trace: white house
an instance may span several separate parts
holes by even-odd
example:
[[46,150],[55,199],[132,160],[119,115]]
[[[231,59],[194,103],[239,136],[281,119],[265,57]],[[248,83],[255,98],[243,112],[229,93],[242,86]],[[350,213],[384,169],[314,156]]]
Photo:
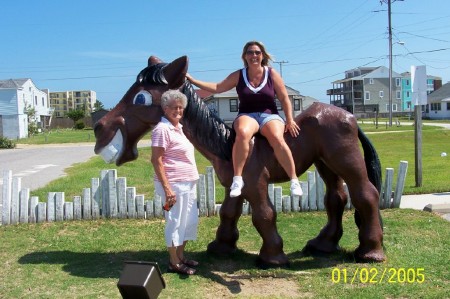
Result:
[[28,136],[28,131],[29,123],[27,111],[34,110],[35,114],[34,118],[29,120],[36,124],[38,128],[42,129],[48,126],[52,115],[52,110],[49,105],[48,98],[48,90],[43,91],[37,88],[31,79],[26,78],[24,79],[16,79],[0,80],[0,137],[4,137],[12,139],[24,138]]
[[431,93],[427,95],[427,107],[426,112],[424,116],[430,119],[450,119],[450,82],[443,85],[438,89]]
[[[237,116],[239,103],[237,93],[234,87],[229,91],[222,93],[216,94],[212,94],[206,92],[202,90],[197,90],[197,94],[203,99],[210,109],[216,113],[226,124],[231,124]],[[289,98],[291,102],[294,117],[301,113],[301,112],[312,104],[313,100],[312,98],[303,96],[296,90],[286,86]],[[280,114],[285,119],[284,111],[282,109],[280,102],[276,100],[277,107]]]

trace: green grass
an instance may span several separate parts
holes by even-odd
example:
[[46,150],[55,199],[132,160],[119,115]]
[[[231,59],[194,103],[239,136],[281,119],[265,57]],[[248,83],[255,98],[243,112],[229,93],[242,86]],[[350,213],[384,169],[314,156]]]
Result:
[[[381,264],[356,264],[350,253],[358,245],[357,230],[354,224],[352,210],[344,213],[344,234],[340,244],[344,251],[325,257],[312,257],[303,255],[300,251],[307,241],[317,235],[326,220],[326,214],[322,212],[279,214],[277,226],[284,241],[284,250],[291,262],[291,267],[287,269],[260,270],[253,264],[262,242],[254,227],[249,216],[242,216],[238,224],[240,235],[238,252],[228,258],[220,258],[206,254],[207,244],[215,238],[215,232],[218,225],[218,217],[200,218],[198,241],[188,243],[187,250],[189,256],[202,262],[197,275],[187,278],[166,272],[168,254],[164,244],[164,222],[160,220],[114,220],[78,221],[8,226],[0,227],[0,278],[0,298],[120,298],[117,285],[125,260],[155,261],[160,264],[167,287],[158,298],[297,298],[301,297],[316,298],[449,298],[450,277],[449,266],[450,227],[448,222],[437,216],[427,212],[409,210],[391,209],[382,211],[384,222],[384,242],[387,261]],[[367,282],[364,276],[359,276],[351,283],[355,271],[362,272],[369,270],[376,282]],[[410,272],[410,282],[401,283],[403,276],[391,276],[401,268]],[[412,275],[416,273],[420,267],[425,279],[423,283],[417,282]],[[333,282],[332,277],[339,270],[341,274],[340,280]],[[384,269],[391,271],[380,281]],[[347,282],[344,282],[344,271],[347,271]]]
[[16,143],[29,144],[47,144],[70,143],[95,142],[95,137],[94,133],[92,129],[77,130],[73,129],[56,129],[50,131],[41,133],[27,138],[19,139]]

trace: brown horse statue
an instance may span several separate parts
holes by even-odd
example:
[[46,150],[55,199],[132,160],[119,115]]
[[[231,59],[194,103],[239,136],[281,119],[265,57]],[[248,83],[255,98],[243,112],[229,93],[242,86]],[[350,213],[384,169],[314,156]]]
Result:
[[[114,162],[117,166],[137,158],[137,142],[160,121],[163,112],[160,106],[160,99],[163,92],[169,89],[178,89],[187,96],[188,102],[182,121],[185,134],[199,152],[209,160],[214,168],[220,182],[225,188],[225,198],[220,210],[220,224],[216,233],[216,239],[208,245],[208,253],[229,254],[234,252],[239,235],[237,223],[242,211],[242,205],[245,198],[251,206],[253,223],[263,240],[257,263],[262,267],[288,265],[289,261],[283,250],[283,241],[277,230],[276,223],[276,212],[268,197],[268,183],[286,182],[289,178],[274,156],[273,150],[266,139],[259,135],[255,136],[243,173],[245,184],[240,197],[229,198],[229,187],[232,183],[233,171],[231,155],[235,132],[213,113],[208,108],[197,95],[189,81],[184,80],[188,67],[188,59],[185,55],[168,64],[153,56],[148,59],[148,66],[140,72],[135,83],[128,90],[120,102],[95,125],[96,146],[94,151],[109,162]],[[377,154],[371,143],[360,129],[353,115],[337,107],[316,102],[294,119],[301,129],[299,136],[295,138],[286,132],[285,139],[293,154],[298,175],[305,172],[313,163],[326,184],[325,204],[328,220],[326,224],[315,238],[308,241],[304,249],[314,253],[332,253],[339,250],[339,241],[343,233],[342,218],[347,199],[343,183],[347,184],[352,203],[355,208],[355,220],[359,228],[359,245],[353,254],[358,261],[380,262],[385,259],[382,243],[383,235],[378,202],[381,183],[381,169]],[[363,147],[364,158],[359,147],[359,141]]]

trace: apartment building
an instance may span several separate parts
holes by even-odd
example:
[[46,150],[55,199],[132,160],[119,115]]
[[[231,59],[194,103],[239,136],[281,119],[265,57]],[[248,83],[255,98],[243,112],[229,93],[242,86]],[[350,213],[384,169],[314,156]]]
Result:
[[95,91],[87,90],[82,90],[80,91],[70,91],[50,92],[50,104],[52,108],[54,108],[55,113],[54,116],[57,117],[64,117],[66,113],[72,110],[83,109],[85,110],[86,114],[93,112],[95,104],[97,100],[96,93]]

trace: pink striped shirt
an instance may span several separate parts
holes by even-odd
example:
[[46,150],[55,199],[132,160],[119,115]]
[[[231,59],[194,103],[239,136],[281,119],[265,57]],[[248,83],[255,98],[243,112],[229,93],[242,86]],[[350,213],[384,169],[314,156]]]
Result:
[[[199,176],[196,165],[194,151],[194,147],[183,133],[181,124],[180,123],[176,129],[166,118],[162,117],[161,122],[159,122],[153,130],[152,137],[152,147],[161,147],[165,149],[162,160],[166,176],[169,182],[181,182],[194,181],[199,179]],[[155,174],[154,181],[160,181]]]

